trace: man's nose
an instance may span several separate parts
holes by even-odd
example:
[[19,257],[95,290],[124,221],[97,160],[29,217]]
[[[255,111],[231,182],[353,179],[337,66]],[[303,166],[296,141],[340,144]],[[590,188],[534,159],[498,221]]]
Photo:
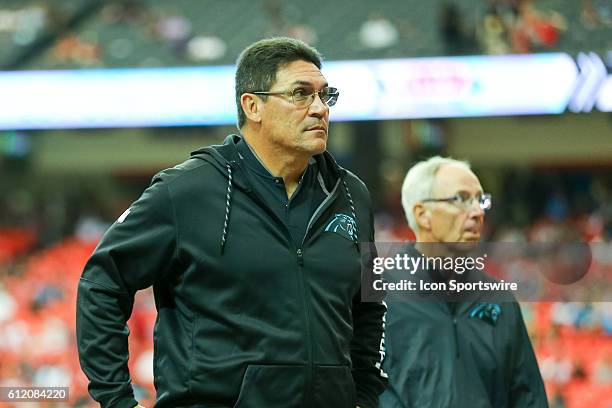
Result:
[[318,92],[317,91],[314,95],[314,99],[312,103],[309,107],[309,113],[314,116],[321,116],[325,114],[325,113],[329,111],[329,106],[325,103],[323,101],[320,96]]
[[482,208],[478,199],[474,198],[473,198],[469,204],[469,215],[470,217],[474,217],[483,218],[485,213],[485,212]]

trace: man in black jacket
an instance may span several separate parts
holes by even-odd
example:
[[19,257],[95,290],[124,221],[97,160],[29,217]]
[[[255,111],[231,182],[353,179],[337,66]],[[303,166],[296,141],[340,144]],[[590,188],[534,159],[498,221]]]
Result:
[[373,242],[373,223],[370,196],[363,182],[336,163],[326,150],[329,110],[338,98],[338,90],[329,86],[320,70],[321,58],[316,50],[299,41],[282,37],[256,42],[243,51],[237,62],[236,89],[239,135],[228,135],[223,145],[208,146],[193,153],[188,161],[155,175],[150,187],[110,228],[87,263],[78,287],[77,332],[81,366],[90,380],[90,394],[104,407],[135,407],[128,368],[127,327],[135,291],[153,285],[158,314],[154,336],[155,349],[154,366],[157,407],[375,407],[386,382],[380,367],[382,320],[385,309],[382,303],[362,303],[360,299],[360,262],[375,255],[373,245],[360,246],[359,241]]
[[[380,399],[380,408],[543,408],[548,406],[543,383],[518,303],[506,294],[488,295],[476,292],[461,299],[444,290],[422,290],[420,294],[400,299],[389,293],[385,329],[385,345],[386,351],[383,367],[389,378],[389,386]],[[436,157],[414,165],[407,174],[402,189],[402,202],[410,225],[417,237],[417,244],[408,246],[404,253],[415,260],[454,259],[479,242],[485,211],[491,207],[491,197],[483,192],[479,181],[466,162]],[[413,281],[424,281],[423,288],[451,288],[451,280],[465,284],[496,282],[481,270],[448,270],[422,262],[413,274],[407,275],[402,271],[390,275],[390,282],[400,276],[410,276]]]

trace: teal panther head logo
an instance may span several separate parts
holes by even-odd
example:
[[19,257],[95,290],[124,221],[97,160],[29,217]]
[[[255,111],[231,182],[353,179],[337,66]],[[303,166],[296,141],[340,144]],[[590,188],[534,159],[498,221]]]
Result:
[[356,228],[356,224],[354,219],[350,216],[340,213],[336,213],[333,218],[325,228],[325,232],[337,233],[349,240],[353,241],[355,236]]
[[474,318],[482,320],[494,326],[496,325],[502,313],[502,309],[499,304],[491,303],[487,303],[481,302],[476,305],[469,313],[470,318]]

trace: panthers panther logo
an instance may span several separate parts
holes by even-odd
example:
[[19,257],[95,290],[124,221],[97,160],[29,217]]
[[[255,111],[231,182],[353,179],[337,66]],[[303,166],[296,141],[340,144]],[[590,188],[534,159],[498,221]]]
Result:
[[352,241],[354,239],[356,228],[356,224],[354,219],[350,216],[343,214],[337,213],[331,221],[326,227],[324,231],[329,232],[337,233],[347,239]]

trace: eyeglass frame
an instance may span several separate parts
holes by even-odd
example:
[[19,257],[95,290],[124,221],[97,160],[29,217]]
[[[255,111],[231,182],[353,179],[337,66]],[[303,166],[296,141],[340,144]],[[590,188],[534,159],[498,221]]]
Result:
[[[290,96],[293,104],[298,107],[303,108],[309,107],[313,104],[315,99],[314,95],[317,94],[326,107],[330,107],[335,105],[339,96],[339,92],[337,88],[327,86],[318,91],[313,90],[313,92],[307,95],[308,98],[312,98],[310,102],[304,106],[300,106],[295,100],[295,93],[297,90],[304,89],[301,85],[293,89],[282,91],[254,91],[249,93],[257,95],[276,96],[281,95]],[[334,90],[327,95],[333,99],[333,103],[330,104],[329,101],[325,101],[321,95],[321,93],[326,89],[329,91]]]
[[[476,199],[479,205],[479,206],[483,211],[487,211],[491,209],[492,205],[492,195],[489,193],[482,193],[478,199],[478,195],[471,196],[467,199],[462,198],[459,192],[450,197],[446,198],[428,198],[419,201],[424,202],[447,202],[468,210]],[[483,204],[484,202],[488,202],[488,207]]]

